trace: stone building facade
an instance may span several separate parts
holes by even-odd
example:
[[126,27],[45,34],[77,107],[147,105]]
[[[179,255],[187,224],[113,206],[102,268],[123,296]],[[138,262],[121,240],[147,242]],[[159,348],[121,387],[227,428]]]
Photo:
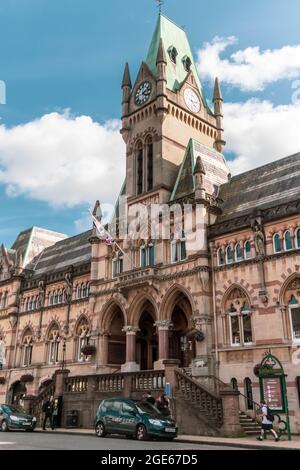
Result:
[[[197,378],[217,378],[238,388],[244,396],[240,397],[240,407],[251,412],[252,400],[260,401],[259,387],[254,367],[270,349],[282,362],[286,372],[293,432],[300,432],[300,331],[300,153],[232,178],[224,157],[223,100],[219,83],[216,78],[212,111],[206,101],[190,47],[184,30],[160,14],[147,56],[133,84],[126,64],[122,85],[122,136],[126,144],[126,177],[109,232],[114,240],[100,234],[94,226],[90,231],[71,238],[49,232],[47,244],[38,241],[44,230],[36,229],[35,251],[32,247],[32,238],[21,233],[11,249],[1,248],[0,269],[0,336],[5,347],[4,367],[0,374],[0,401],[16,401],[25,394],[37,396],[51,380],[55,371],[66,366],[71,377],[164,369],[165,359],[176,359],[181,370]],[[149,212],[154,205],[161,209],[152,232],[138,237],[123,237],[122,232],[138,218],[137,231],[153,222]],[[168,236],[161,235],[166,223],[163,210],[171,216]],[[92,345],[93,353],[85,356],[81,348]],[[33,377],[25,384],[21,379],[24,373]],[[94,214],[101,225],[99,205]],[[141,216],[142,208],[146,208],[146,220]],[[193,216],[185,218],[185,209]]]

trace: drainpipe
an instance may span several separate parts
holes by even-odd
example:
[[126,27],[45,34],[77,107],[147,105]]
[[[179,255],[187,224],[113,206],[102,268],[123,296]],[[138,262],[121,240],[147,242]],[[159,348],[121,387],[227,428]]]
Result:
[[216,365],[217,369],[217,377],[219,374],[219,361],[218,340],[218,331],[217,324],[216,303],[216,289],[215,282],[214,261],[214,248],[213,243],[210,243],[211,264],[212,272],[212,280],[213,300],[213,310],[214,326],[215,346]]

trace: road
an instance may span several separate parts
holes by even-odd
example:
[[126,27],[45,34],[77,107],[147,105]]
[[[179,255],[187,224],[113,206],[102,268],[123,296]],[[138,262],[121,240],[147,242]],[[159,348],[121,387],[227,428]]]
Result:
[[71,435],[52,433],[47,431],[44,433],[36,432],[32,433],[18,432],[0,432],[0,452],[3,450],[107,450],[154,450],[158,451],[175,450],[179,451],[182,450],[236,450],[236,448],[195,444],[174,442],[152,441],[138,442],[134,440],[127,439],[120,437],[107,437],[100,439],[95,436]]

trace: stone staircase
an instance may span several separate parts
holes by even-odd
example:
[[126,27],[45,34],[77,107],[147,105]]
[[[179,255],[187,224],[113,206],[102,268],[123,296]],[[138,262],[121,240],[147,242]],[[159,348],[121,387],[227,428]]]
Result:
[[240,411],[240,423],[244,431],[244,433],[248,436],[252,436],[256,435],[258,436],[260,432],[260,425],[253,418],[248,415],[243,411]]
[[222,399],[216,394],[212,392],[188,375],[182,370],[176,370],[177,388],[175,399],[175,414],[178,425],[182,434],[189,434],[192,428],[198,435],[217,436],[221,436],[220,430],[223,423],[223,416]]

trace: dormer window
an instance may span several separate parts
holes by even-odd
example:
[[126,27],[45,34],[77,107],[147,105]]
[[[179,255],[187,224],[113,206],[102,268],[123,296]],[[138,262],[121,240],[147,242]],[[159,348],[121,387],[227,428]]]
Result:
[[190,72],[191,68],[192,62],[190,58],[191,57],[185,56],[184,56],[182,60],[184,68],[186,72]]
[[177,57],[178,53],[177,50],[174,46],[170,46],[168,50],[168,53],[171,61],[172,61],[175,65],[177,61]]

